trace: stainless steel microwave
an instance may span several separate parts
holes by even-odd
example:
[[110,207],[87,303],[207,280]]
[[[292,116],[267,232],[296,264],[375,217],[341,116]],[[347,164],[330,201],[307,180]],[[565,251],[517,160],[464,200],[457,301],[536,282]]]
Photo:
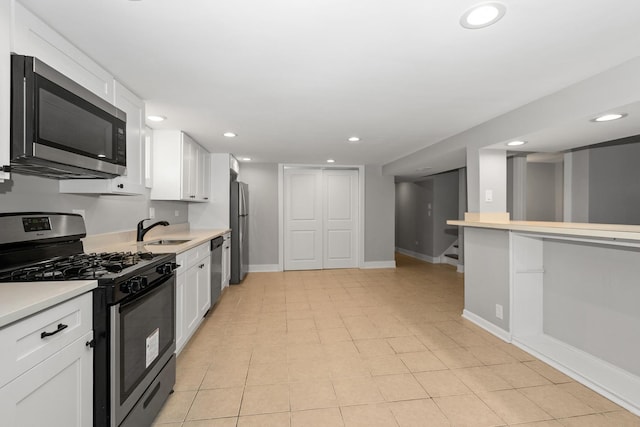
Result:
[[34,57],[12,54],[11,59],[12,71],[11,94],[11,168],[13,172],[60,179],[87,178],[110,178],[124,174],[126,170],[126,114],[114,106]]

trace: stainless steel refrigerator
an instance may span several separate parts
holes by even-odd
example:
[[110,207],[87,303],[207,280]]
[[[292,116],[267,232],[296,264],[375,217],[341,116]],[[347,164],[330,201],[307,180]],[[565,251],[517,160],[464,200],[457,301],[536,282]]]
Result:
[[230,283],[237,284],[243,280],[248,270],[248,217],[249,210],[248,201],[248,184],[236,181],[232,181],[230,189],[230,217],[231,239],[231,274]]

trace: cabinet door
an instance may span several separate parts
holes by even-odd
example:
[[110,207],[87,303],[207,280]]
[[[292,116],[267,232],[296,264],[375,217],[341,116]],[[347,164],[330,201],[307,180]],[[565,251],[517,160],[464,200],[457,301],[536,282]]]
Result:
[[201,317],[199,314],[198,291],[198,274],[200,269],[196,266],[189,268],[186,273],[186,281],[184,285],[185,290],[184,293],[184,329],[186,333],[185,340],[189,340],[188,339],[198,326]]
[[179,353],[186,342],[185,305],[185,293],[186,273],[177,275],[176,280],[176,329],[175,333],[176,345],[176,354]]
[[200,147],[198,149],[198,157],[197,180],[197,198],[201,201],[208,201],[210,197],[210,189],[211,185],[210,180],[211,173],[210,172],[210,157],[208,152],[204,148]]
[[200,261],[197,265],[198,275],[198,308],[199,318],[203,317],[211,305],[211,257],[207,256]]
[[144,119],[145,109],[144,102],[129,90],[116,81],[114,82],[115,100],[115,105],[126,113],[127,117],[126,125],[127,167],[126,175],[119,177],[113,179],[114,194],[120,192],[130,194],[144,194],[145,190],[145,158]]
[[[4,56],[4,60],[0,62],[0,103],[3,103],[0,107],[0,167],[10,165],[10,73],[10,62],[8,58],[11,50],[10,41],[11,2],[3,1],[0,4],[0,51]],[[10,178],[9,173],[0,171],[0,182]]]
[[2,425],[13,426],[22,426],[83,427],[93,425],[93,349],[85,344],[93,338],[93,331],[85,335],[6,385],[0,389],[0,414],[2,414]]
[[196,192],[196,178],[195,180],[197,163],[196,155],[197,157],[196,144],[188,135],[182,134],[182,167],[181,190],[181,199],[188,201],[193,201],[196,197],[195,190]]
[[34,15],[17,2],[3,1],[15,6],[15,17],[13,29],[13,42],[12,51],[16,53],[38,57],[42,61],[104,99],[110,103],[114,102],[113,85],[113,76],[50,27],[39,18]]

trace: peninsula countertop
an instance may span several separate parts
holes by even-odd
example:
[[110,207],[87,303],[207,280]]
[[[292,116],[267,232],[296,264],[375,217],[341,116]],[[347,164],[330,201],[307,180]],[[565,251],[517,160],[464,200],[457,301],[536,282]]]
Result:
[[562,235],[608,239],[615,239],[636,241],[640,241],[640,225],[605,224],[589,223],[556,222],[538,221],[486,221],[464,220],[448,220],[446,224],[455,226],[483,228],[549,234]]

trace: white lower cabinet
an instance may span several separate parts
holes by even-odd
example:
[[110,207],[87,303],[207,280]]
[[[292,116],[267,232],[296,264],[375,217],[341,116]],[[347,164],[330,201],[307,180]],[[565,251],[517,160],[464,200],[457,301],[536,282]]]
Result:
[[0,389],[0,411],[3,425],[21,427],[38,427],[43,426],[58,427],[81,427],[93,425],[93,351],[85,344],[93,339],[93,331],[84,336],[22,375]]
[[177,269],[176,292],[176,353],[179,353],[200,325],[204,316],[211,306],[210,255],[209,242],[177,255],[177,263],[181,266]]
[[198,309],[198,313],[201,318],[205,315],[211,306],[211,258],[209,254],[199,262],[195,268],[197,269]]
[[56,427],[82,427],[93,425],[93,348],[87,344],[93,340],[91,321],[91,292],[43,311],[0,329],[3,346],[3,363],[0,368],[3,372],[0,390],[0,425],[23,427],[49,426]]

